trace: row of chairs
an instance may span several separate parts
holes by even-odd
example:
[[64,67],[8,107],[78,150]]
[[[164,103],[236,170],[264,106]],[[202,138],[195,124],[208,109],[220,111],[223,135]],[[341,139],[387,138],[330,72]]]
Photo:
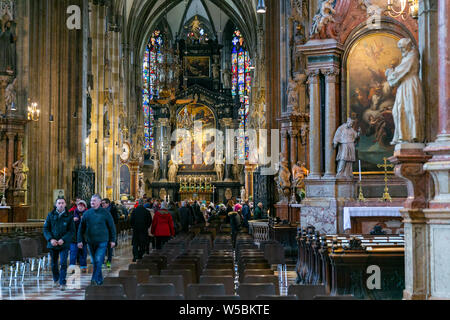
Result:
[[13,283],[13,279],[21,281],[23,284],[25,277],[38,278],[50,270],[50,259],[47,247],[47,242],[41,233],[30,232],[32,233],[23,233],[2,235],[0,239],[0,287],[6,281],[8,286],[11,287]]

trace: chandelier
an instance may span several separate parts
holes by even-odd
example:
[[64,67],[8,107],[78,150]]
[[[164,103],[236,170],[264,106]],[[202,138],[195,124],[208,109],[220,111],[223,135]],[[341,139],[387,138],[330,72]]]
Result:
[[[174,100],[176,92],[179,86],[179,79],[181,72],[182,68],[180,64],[179,53],[178,47],[174,48],[168,36],[169,34],[168,26],[166,25],[165,29],[164,38],[161,49],[161,54],[162,58],[158,60],[157,65],[159,72],[158,78],[159,90],[159,98],[164,101],[165,99]],[[168,9],[168,4],[167,0],[166,0],[165,5],[165,13],[166,21],[168,21],[167,17]]]
[[159,77],[158,81],[160,89],[159,94],[159,98],[163,99],[174,98],[176,92],[179,86],[179,79],[181,71],[181,68],[178,49],[172,47],[172,46],[168,38],[163,43],[161,50],[162,59],[157,62],[157,66],[159,71]]
[[29,122],[30,121],[39,121],[40,115],[40,109],[38,109],[38,105],[36,102],[30,103],[30,100],[28,100],[27,114]]
[[393,0],[388,0],[387,6],[388,12],[389,15],[394,18],[400,17],[404,20],[406,20],[407,14],[407,4],[409,4],[409,13],[412,18],[416,19],[418,18],[419,2],[418,0],[398,0],[399,2],[399,7],[395,8],[394,9]]

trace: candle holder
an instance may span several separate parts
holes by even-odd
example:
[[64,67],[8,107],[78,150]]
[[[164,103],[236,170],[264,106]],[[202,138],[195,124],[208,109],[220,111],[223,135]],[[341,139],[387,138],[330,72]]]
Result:
[[366,202],[368,201],[364,198],[363,194],[362,185],[361,179],[359,182],[359,191],[358,202]]

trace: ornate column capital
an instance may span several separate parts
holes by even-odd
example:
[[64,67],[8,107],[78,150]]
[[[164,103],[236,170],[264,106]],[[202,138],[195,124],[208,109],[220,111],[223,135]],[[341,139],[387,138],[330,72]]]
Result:
[[289,131],[289,135],[294,138],[298,137],[299,133],[299,130],[293,129]]
[[307,73],[308,80],[307,81],[308,84],[318,84],[319,82],[319,78],[320,70],[318,69],[311,69],[313,70],[308,70]]
[[326,82],[329,83],[336,83],[337,81],[337,77],[339,76],[340,72],[339,68],[333,67],[328,69],[323,69],[322,72],[325,76]]
[[170,120],[167,118],[162,118],[158,119],[158,120],[161,126],[170,126]]

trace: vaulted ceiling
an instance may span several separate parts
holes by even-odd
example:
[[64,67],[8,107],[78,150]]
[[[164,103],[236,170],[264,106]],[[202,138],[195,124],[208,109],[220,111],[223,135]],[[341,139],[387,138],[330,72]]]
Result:
[[136,54],[141,56],[152,32],[161,22],[167,20],[172,35],[180,34],[185,24],[196,15],[202,20],[209,21],[214,33],[211,37],[216,38],[220,41],[226,25],[230,22],[240,29],[246,39],[249,51],[252,52],[256,47],[257,18],[256,9],[256,0],[119,0],[116,8],[125,15],[126,40],[128,44],[134,48]]

